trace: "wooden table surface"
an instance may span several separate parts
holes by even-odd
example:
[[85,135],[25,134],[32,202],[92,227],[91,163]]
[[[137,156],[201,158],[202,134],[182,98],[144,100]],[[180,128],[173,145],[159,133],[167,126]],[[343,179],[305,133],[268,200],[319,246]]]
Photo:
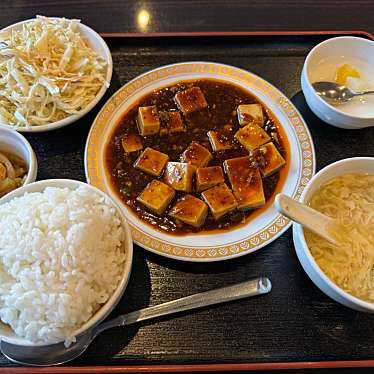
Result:
[[100,32],[158,32],[223,31],[320,30],[364,30],[374,33],[374,0],[368,0],[233,0],[141,0],[137,1],[111,0],[81,0],[77,1],[69,0],[60,1],[56,0],[1,0],[0,5],[0,27],[40,14],[48,16],[58,16],[75,17],[80,19]]
[[[145,1],[95,0],[66,1],[48,0],[1,0],[0,5],[0,28],[21,20],[33,17],[37,14],[52,16],[65,16],[69,18],[78,18],[98,31],[104,33],[122,32],[124,33],[224,31],[267,31],[298,30],[363,30],[374,34],[374,0],[362,0],[358,1],[344,0],[327,0],[323,1],[313,0],[274,0],[270,1],[254,0],[250,1],[240,0],[194,0],[184,1],[176,0],[172,1],[158,0]],[[315,373],[370,373],[372,369],[345,369],[334,371],[316,370]],[[302,370],[297,373],[311,372]]]

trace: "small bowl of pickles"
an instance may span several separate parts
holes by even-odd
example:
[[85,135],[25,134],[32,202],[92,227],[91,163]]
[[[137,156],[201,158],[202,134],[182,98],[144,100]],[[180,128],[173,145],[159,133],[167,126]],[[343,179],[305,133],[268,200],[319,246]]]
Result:
[[23,185],[31,183],[36,180],[37,172],[37,160],[34,152],[31,146],[24,136],[14,130],[2,128],[0,128],[0,198],[7,194],[9,192]]

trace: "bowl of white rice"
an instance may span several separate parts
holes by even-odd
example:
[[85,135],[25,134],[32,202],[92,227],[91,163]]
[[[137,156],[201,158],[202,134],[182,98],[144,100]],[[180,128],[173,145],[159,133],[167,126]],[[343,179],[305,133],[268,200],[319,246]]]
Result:
[[76,336],[104,320],[117,304],[121,298],[127,285],[131,270],[133,250],[130,230],[122,212],[122,208],[101,191],[94,187],[78,181],[62,179],[53,179],[36,182],[21,187],[0,198],[0,339],[17,345],[47,345],[64,341],[67,345],[74,341]]

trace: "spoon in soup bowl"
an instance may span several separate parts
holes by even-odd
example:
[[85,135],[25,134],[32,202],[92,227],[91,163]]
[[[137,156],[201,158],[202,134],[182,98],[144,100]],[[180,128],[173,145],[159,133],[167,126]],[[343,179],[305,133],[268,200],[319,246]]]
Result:
[[274,205],[278,212],[290,219],[300,224],[331,243],[337,246],[337,240],[332,231],[336,231],[336,229],[339,225],[336,220],[321,213],[314,209],[291,198],[283,194],[277,194],[275,198]]
[[334,82],[328,82],[323,81],[319,82],[312,83],[312,85],[318,95],[330,104],[335,105],[341,104],[349,101],[357,96],[370,95],[374,94],[374,90],[368,91],[358,92],[354,92],[346,86],[338,84]]

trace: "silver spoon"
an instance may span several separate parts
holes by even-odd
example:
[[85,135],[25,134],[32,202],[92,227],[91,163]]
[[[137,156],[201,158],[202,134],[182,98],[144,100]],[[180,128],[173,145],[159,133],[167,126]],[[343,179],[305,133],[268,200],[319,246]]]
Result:
[[322,98],[327,102],[333,105],[341,104],[351,100],[352,99],[357,96],[360,96],[374,94],[374,91],[354,92],[344,85],[340,85],[334,82],[325,82],[316,82],[312,84],[313,87],[318,95]]
[[278,212],[279,212],[290,219],[302,225],[336,246],[337,242],[330,231],[333,226],[338,224],[334,219],[327,216],[306,205],[299,202],[283,194],[277,194],[275,198],[274,205]]
[[105,322],[78,336],[76,342],[66,349],[63,342],[46,346],[20,346],[2,341],[0,343],[0,350],[9,360],[18,364],[36,366],[45,366],[58,365],[73,360],[79,356],[85,351],[96,336],[102,332],[113,327],[125,326],[138,322],[185,311],[258,295],[269,293],[272,287],[271,281],[265,277],[260,277],[255,279],[189,296],[119,316],[107,322]]

